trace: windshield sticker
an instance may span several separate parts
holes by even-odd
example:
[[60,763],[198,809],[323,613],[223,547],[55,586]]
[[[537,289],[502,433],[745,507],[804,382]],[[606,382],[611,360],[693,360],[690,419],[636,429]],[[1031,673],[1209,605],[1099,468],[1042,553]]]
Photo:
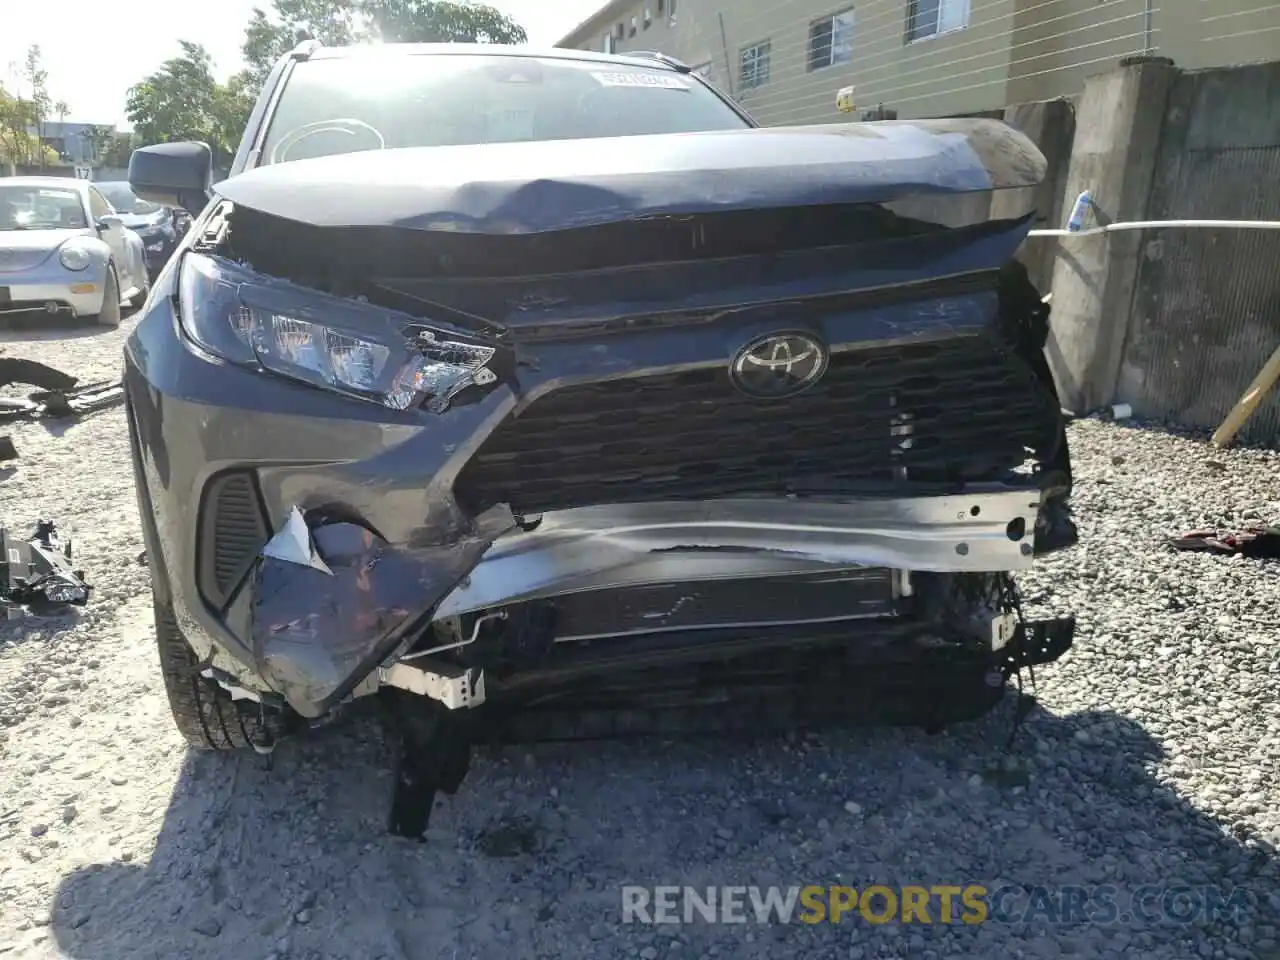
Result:
[[666,89],[687,91],[691,89],[687,82],[676,75],[648,72],[591,72],[598,82],[607,87],[629,87]]

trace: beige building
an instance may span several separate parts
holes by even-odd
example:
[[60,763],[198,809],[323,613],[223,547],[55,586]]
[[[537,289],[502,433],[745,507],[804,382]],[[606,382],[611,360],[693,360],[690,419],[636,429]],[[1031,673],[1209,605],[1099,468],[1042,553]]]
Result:
[[[1280,5],[1262,0],[772,0],[612,0],[557,44],[564,47],[622,53],[637,50],[663,52],[693,66],[765,124],[821,123],[861,117],[866,110],[883,106],[903,118],[963,114],[1077,93],[1087,75],[1108,69],[1123,57],[1148,52],[1170,57],[1182,68],[1195,68],[1280,58]],[[837,93],[850,85],[854,88],[855,113],[842,115],[837,108]]]

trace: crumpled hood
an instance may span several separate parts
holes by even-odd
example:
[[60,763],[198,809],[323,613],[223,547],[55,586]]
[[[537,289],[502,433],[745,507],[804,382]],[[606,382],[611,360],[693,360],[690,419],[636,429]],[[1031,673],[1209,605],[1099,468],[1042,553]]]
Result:
[[86,233],[84,229],[46,229],[42,230],[0,230],[0,273],[29,269],[41,263],[50,256],[65,242]]
[[885,202],[913,195],[947,194],[1033,186],[1046,175],[1045,158],[1028,138],[999,120],[950,119],[751,129],[699,133],[370,151],[268,165],[218,183],[214,189],[225,199],[270,215],[318,226],[390,226],[422,230],[488,234],[531,234],[657,216],[828,204]]

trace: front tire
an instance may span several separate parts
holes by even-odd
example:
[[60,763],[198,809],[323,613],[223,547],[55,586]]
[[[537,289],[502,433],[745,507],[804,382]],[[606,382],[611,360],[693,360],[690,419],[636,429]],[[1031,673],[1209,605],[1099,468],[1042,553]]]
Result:
[[121,310],[118,280],[113,266],[108,265],[104,287],[103,301],[100,312],[89,319],[99,325],[110,328],[117,328],[121,322]]
[[226,751],[248,749],[267,753],[283,733],[283,716],[273,709],[262,709],[253,701],[233,700],[230,694],[216,683],[198,674],[199,660],[179,629],[171,607],[157,598],[153,598],[157,641],[161,671],[175,725],[188,744],[197,749]]

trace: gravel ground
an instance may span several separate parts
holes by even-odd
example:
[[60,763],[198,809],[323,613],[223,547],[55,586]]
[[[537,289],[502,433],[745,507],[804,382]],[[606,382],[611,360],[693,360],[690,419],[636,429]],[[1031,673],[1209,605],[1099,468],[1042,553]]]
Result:
[[[0,641],[0,956],[127,960],[188,958],[789,957],[1011,957],[1280,958],[1280,633],[1280,564],[1167,552],[1160,538],[1186,528],[1280,517],[1278,455],[1261,451],[1211,452],[1200,441],[1089,420],[1071,426],[1082,544],[1021,581],[1034,612],[1075,610],[1082,620],[1076,650],[1038,673],[1039,704],[1012,751],[1006,750],[1010,709],[933,738],[911,731],[836,732],[765,740],[551,746],[480,756],[458,796],[441,801],[427,845],[391,840],[382,833],[389,781],[376,727],[345,722],[281,747],[273,761],[188,754],[171,726],[156,664],[123,415],[117,408],[55,433],[35,423],[13,430],[21,458],[0,483],[1,516],[23,530],[42,514],[75,526],[79,558],[98,590],[82,617],[10,628]],[[1246,906],[1230,917],[1095,923],[1048,915],[980,924],[694,924],[657,927],[620,923],[622,885],[925,884],[1113,885],[1119,910],[1142,884],[1249,889]],[[116,372],[123,330],[46,338],[6,335],[8,355],[45,360],[88,378]],[[499,857],[500,837],[534,849]]]

